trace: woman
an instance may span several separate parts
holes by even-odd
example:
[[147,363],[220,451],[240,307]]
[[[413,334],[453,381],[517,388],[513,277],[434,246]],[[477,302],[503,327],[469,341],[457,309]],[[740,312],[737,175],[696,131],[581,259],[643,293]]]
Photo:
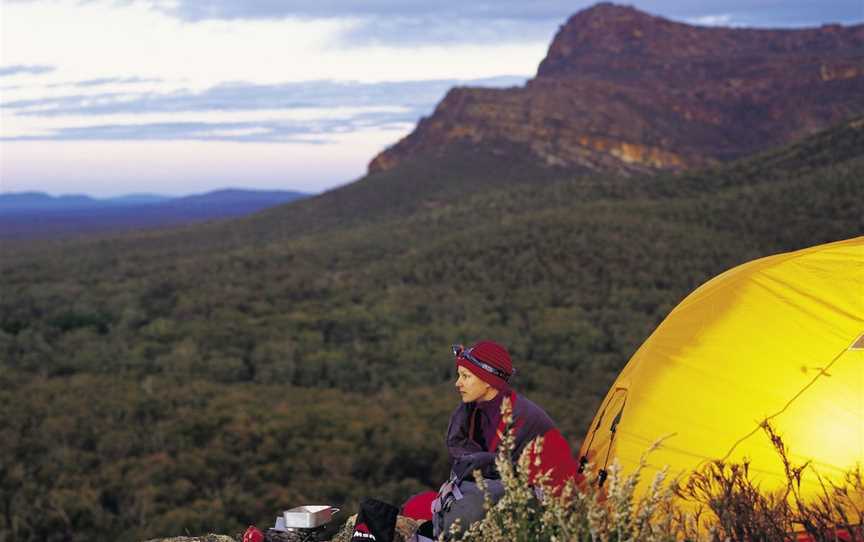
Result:
[[495,467],[496,450],[505,430],[500,407],[504,399],[508,397],[512,406],[515,445],[511,458],[514,464],[528,444],[536,438],[544,437],[539,467],[533,466],[528,478],[532,480],[542,472],[550,471],[550,485],[559,490],[568,480],[577,477],[577,466],[571,454],[570,447],[548,415],[537,405],[511,390],[509,382],[515,372],[508,352],[503,346],[491,341],[480,341],[467,350],[460,346],[452,347],[458,374],[455,386],[461,398],[461,403],[451,416],[446,439],[451,461],[451,477],[441,488],[432,506],[434,536],[448,532],[455,519],[460,519],[460,527],[464,529],[484,517],[483,496],[473,478],[474,471],[479,470],[486,481],[487,490],[495,502],[503,496],[504,490]]

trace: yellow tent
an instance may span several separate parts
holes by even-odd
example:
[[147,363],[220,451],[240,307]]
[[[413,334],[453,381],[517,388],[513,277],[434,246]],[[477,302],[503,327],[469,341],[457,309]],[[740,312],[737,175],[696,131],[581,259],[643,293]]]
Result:
[[[764,489],[776,488],[784,482],[783,467],[760,423],[768,419],[790,450],[789,459],[798,464],[810,459],[821,475],[832,478],[864,461],[864,236],[751,261],[719,275],[690,294],[667,317],[628,362],[609,391],[584,438],[580,456],[588,457],[601,470],[617,456],[625,473],[631,472],[644,452],[657,439],[672,434],[657,451],[651,454],[645,478],[651,479],[656,470],[668,465],[672,474],[688,473],[712,459],[750,460],[750,470]],[[801,487],[805,496],[817,489]]]

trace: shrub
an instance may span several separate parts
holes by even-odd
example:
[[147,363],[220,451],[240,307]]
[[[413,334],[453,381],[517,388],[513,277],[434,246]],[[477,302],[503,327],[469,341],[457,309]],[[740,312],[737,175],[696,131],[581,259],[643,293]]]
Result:
[[[543,473],[535,482],[541,489],[536,492],[529,479],[532,459],[538,468],[543,438],[538,438],[526,448],[516,465],[510,461],[514,440],[510,407],[506,399],[503,414],[508,429],[500,445],[496,462],[505,490],[504,496],[494,506],[487,495],[486,504],[487,514],[483,520],[470,526],[459,539],[464,542],[507,541],[541,542],[572,541],[608,542],[629,540],[662,541],[678,540],[695,531],[695,526],[685,521],[672,502],[675,497],[672,485],[666,483],[666,471],[660,471],[644,495],[637,498],[635,491],[647,456],[654,448],[649,449],[643,457],[640,467],[627,477],[623,475],[619,465],[615,462],[610,468],[605,487],[601,488],[596,482],[598,478],[589,465],[586,477],[579,487],[572,480],[558,493],[548,485],[548,473]],[[474,478],[481,480],[478,472]]]
[[[659,472],[643,495],[635,492],[648,456],[663,442],[657,442],[643,454],[640,464],[632,473],[624,475],[617,461],[611,467],[604,487],[598,486],[596,473],[588,466],[585,480],[578,486],[570,481],[559,494],[548,487],[548,472],[538,480],[539,492],[532,486],[529,476],[532,458],[539,457],[543,439],[538,439],[529,446],[514,466],[510,460],[515,438],[510,430],[502,441],[496,462],[505,488],[505,495],[494,505],[487,494],[486,504],[487,515],[458,536],[458,525],[452,532],[457,540],[464,542],[508,541],[541,542],[575,541],[596,542],[705,540],[710,541],[792,541],[806,533],[812,541],[864,541],[864,477],[858,467],[848,472],[840,483],[824,480],[811,464],[795,465],[788,460],[788,449],[767,421],[763,427],[785,466],[786,486],[776,491],[763,491],[750,476],[749,462],[736,463],[712,462],[681,480],[667,480],[666,470]],[[815,475],[823,490],[818,498],[807,500],[800,495],[801,479],[806,475]],[[508,409],[504,414],[509,429],[513,417]]]

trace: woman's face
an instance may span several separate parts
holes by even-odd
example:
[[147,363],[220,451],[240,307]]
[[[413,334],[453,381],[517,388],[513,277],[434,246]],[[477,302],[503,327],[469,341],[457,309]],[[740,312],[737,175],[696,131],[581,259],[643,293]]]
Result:
[[474,375],[470,370],[458,365],[457,370],[458,375],[455,384],[456,389],[460,392],[462,403],[468,403],[478,401],[485,401],[490,400],[497,395],[497,390],[490,385]]

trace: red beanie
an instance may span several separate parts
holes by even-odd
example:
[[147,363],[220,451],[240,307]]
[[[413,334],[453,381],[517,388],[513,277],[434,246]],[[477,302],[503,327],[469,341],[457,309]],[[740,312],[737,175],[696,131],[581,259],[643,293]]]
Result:
[[[491,341],[481,341],[456,355],[456,365],[464,367],[470,371],[476,376],[496,389],[503,390],[508,388],[508,380],[514,371],[509,353],[503,346]],[[486,368],[479,364],[487,365]]]

